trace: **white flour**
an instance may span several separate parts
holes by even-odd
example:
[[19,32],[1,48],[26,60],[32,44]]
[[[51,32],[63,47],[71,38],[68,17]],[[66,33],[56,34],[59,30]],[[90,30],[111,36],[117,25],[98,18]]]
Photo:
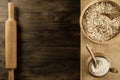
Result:
[[91,61],[89,65],[89,69],[92,75],[93,74],[95,76],[101,77],[102,76],[103,76],[108,73],[110,66],[110,64],[108,60],[102,57],[96,57],[96,60],[100,61],[99,62],[97,66],[98,67],[95,67],[93,61]]
[[85,12],[83,18],[83,23],[82,21],[83,28],[85,32],[89,37],[90,38],[95,41],[97,41],[102,42],[107,41],[114,37],[119,33],[120,29],[120,16],[118,16],[111,20],[108,16],[102,14],[111,14],[120,13],[117,7],[114,5],[108,2],[100,2],[98,3],[97,3],[89,7]]

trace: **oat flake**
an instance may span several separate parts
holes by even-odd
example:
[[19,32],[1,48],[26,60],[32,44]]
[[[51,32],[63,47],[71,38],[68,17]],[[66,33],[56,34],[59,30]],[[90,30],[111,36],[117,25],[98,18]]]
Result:
[[83,16],[83,21],[82,19],[83,23],[82,21],[83,28],[85,32],[92,40],[102,42],[107,41],[111,39],[116,36],[119,32],[120,28],[120,16],[115,17],[114,19],[111,19],[107,16],[102,14],[109,14],[111,17],[112,15],[110,14],[118,13],[120,13],[120,12],[117,7],[117,6],[114,5],[108,2],[100,2],[98,3],[97,3],[89,7],[85,12]]

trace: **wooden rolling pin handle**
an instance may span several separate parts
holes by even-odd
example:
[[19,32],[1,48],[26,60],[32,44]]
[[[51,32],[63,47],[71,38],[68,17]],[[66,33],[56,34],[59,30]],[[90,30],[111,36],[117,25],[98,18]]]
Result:
[[9,2],[8,5],[8,18],[14,18],[14,3],[13,2]]
[[9,69],[8,76],[8,80],[14,80],[14,69]]

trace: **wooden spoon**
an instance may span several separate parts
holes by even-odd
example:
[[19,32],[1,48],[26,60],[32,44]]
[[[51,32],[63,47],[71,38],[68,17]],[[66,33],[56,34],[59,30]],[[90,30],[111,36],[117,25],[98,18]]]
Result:
[[110,13],[112,14],[105,13],[101,13],[101,15],[105,15],[106,16],[110,19],[112,20],[119,16],[120,16],[120,12],[116,12],[118,13]]

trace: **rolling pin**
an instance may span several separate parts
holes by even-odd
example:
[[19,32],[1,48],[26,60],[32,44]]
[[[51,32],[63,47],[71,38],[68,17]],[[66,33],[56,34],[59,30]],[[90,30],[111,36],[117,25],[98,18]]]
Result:
[[8,18],[5,23],[5,66],[8,70],[8,80],[14,80],[14,71],[17,66],[17,29],[16,22],[14,18],[14,3],[13,2],[9,2],[8,5]]

